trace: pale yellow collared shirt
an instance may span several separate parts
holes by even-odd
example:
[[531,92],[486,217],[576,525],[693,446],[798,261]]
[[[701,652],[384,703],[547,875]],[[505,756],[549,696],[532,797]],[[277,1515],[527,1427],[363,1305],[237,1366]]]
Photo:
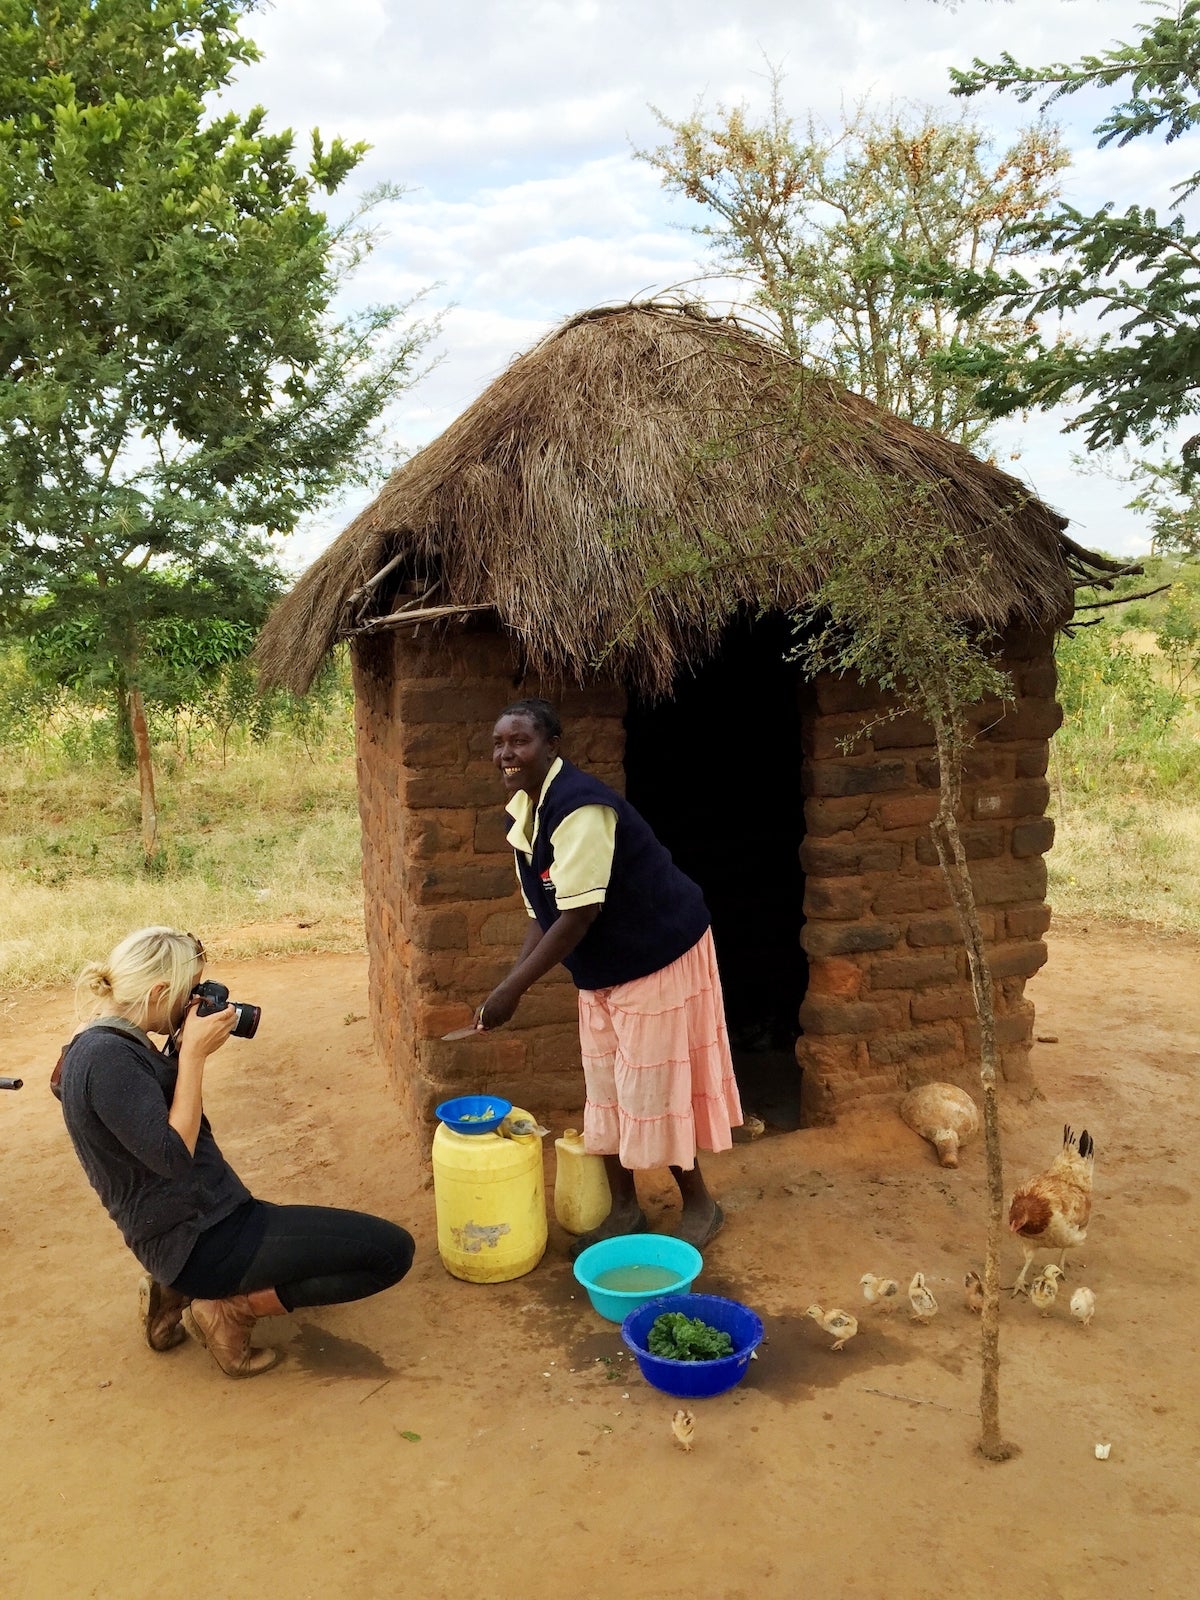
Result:
[[[559,910],[603,903],[610,879],[615,848],[616,812],[606,805],[590,804],[578,808],[562,820],[551,837],[552,859],[549,872]],[[538,832],[538,812],[549,788],[563,766],[562,758],[556,758],[548,771],[535,805],[525,791],[519,791],[505,807],[513,821],[506,842],[530,860]],[[529,916],[534,914],[522,887],[522,896]]]

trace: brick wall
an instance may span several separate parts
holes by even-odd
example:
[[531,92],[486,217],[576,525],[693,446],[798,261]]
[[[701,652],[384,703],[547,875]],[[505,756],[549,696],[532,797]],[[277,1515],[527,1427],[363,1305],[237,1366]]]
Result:
[[[978,1031],[961,937],[928,828],[937,808],[938,771],[929,728],[916,718],[899,718],[846,748],[877,700],[857,682],[824,677],[813,684],[804,718],[806,839],[801,856],[806,875],[803,944],[811,966],[796,1055],[804,1069],[805,1113],[811,1121],[830,1117],[849,1102],[863,1103],[931,1079],[946,1079],[970,1088],[978,1083]],[[1005,661],[1016,686],[1015,704],[982,705],[972,720],[980,735],[967,757],[962,828],[985,937],[991,948],[1003,1073],[1009,1081],[1027,1080],[1034,1007],[1024,996],[1025,983],[1047,959],[1043,936],[1049,924],[1043,854],[1053,840],[1053,822],[1046,817],[1048,741],[1060,722],[1051,636],[1015,630],[1006,638]]]
[[358,648],[355,657],[358,768],[372,1015],[376,1044],[412,1117],[424,1121],[438,1100],[457,1093],[514,1093],[539,1112],[577,1108],[583,1099],[575,988],[564,970],[548,976],[522,999],[516,1026],[478,1040],[445,1044],[440,1036],[469,1022],[471,1013],[509,969],[525,935],[527,921],[517,888],[511,849],[505,842],[504,796],[491,759],[491,731],[500,708],[518,696],[544,693],[559,705],[567,731],[564,754],[615,787],[623,788],[624,695],[613,687],[565,688],[523,678],[509,642],[492,634],[471,633],[421,639],[398,633]]
[[[479,632],[415,638],[401,633],[361,643],[355,653],[358,765],[372,1016],[377,1047],[413,1120],[424,1121],[440,1098],[473,1091],[513,1094],[538,1112],[578,1108],[582,1098],[575,992],[565,970],[544,979],[523,999],[516,1026],[477,1041],[443,1044],[441,1034],[462,1025],[512,963],[526,926],[504,833],[503,798],[491,759],[491,728],[501,706],[519,695],[544,692],[560,704],[568,734],[564,753],[614,786],[623,789],[624,696],[616,687],[568,688],[526,680],[507,640]],[[805,761],[804,931],[810,978],[796,1054],[803,1068],[806,1117],[815,1121],[935,1076],[971,1086],[977,1081],[978,1041],[964,952],[928,829],[936,808],[937,769],[929,729],[914,719],[897,719],[843,750],[877,700],[855,681],[826,678],[808,687],[801,719]],[[1014,706],[981,706],[976,721],[983,730],[966,763],[964,835],[997,985],[999,1040],[1006,1079],[1026,1078],[1033,1014],[1023,987],[1046,959],[1045,852],[1054,828],[1046,817],[1048,740],[1059,723],[1051,638],[1014,631],[1005,649],[1018,691]]]

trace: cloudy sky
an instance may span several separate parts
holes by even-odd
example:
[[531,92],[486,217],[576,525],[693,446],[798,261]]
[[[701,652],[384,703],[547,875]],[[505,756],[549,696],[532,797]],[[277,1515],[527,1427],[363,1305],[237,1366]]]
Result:
[[[228,98],[236,105],[265,104],[272,124],[370,142],[372,152],[350,181],[355,197],[383,181],[404,184],[406,196],[379,211],[385,234],[353,291],[364,300],[394,300],[430,285],[429,304],[449,307],[438,347],[440,365],[393,408],[397,442],[413,449],[437,434],[512,358],[565,316],[586,307],[683,284],[707,269],[703,245],[687,227],[696,218],[631,151],[658,142],[653,106],[676,119],[703,103],[765,105],[769,62],[783,69],[788,111],[831,121],[859,100],[923,102],[956,117],[964,108],[948,94],[949,69],[1010,51],[1028,65],[1068,59],[1128,38],[1149,13],[1137,0],[965,0],[952,7],[929,0],[377,0],[278,0],[245,26],[265,52],[263,61],[244,73]],[[1076,539],[1125,554],[1147,547],[1145,523],[1122,508],[1123,486],[1072,464],[1081,444],[1059,433],[1060,417],[1005,425],[996,440],[1003,463],[1073,520]],[[1107,200],[1166,202],[1169,182],[1200,164],[1199,140],[1097,153],[1091,133],[1106,100],[1080,95],[1054,108],[1075,162],[1064,178],[1067,198],[1090,210]],[[1032,114],[1011,97],[988,95],[969,102],[977,119],[1002,141]],[[338,507],[290,542],[288,564],[308,564],[356,507]]]

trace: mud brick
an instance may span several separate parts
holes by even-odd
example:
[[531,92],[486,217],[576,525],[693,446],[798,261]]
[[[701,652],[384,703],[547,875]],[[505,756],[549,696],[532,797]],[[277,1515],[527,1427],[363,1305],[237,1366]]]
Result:
[[1006,818],[1039,817],[1044,813],[1049,800],[1049,784],[1043,779],[1032,779],[990,787],[975,794],[972,810],[976,818]]
[[[962,763],[964,781],[970,783],[991,780],[1008,770],[1010,757],[1004,751],[978,745],[964,752]],[[939,764],[936,757],[917,760],[915,769],[917,780],[924,788],[938,789],[940,781]]]
[[431,809],[484,808],[500,803],[502,799],[497,776],[491,768],[481,770],[473,767],[462,773],[449,769],[434,769],[428,772],[418,772],[411,769],[401,769],[400,780],[404,801],[411,810]]
[[927,908],[926,885],[924,878],[899,878],[890,879],[882,883],[876,890],[872,900],[871,910],[878,916],[891,916],[919,911]]
[[1017,675],[1022,696],[1053,700],[1057,690],[1057,672],[1054,658],[1051,654],[1047,659],[1036,661],[1020,669]]
[[461,1003],[420,1000],[411,1012],[414,1034],[420,1038],[440,1040],[445,1033],[465,1026],[470,1019],[466,1017]]
[[1051,848],[1055,834],[1055,821],[1049,817],[1041,817],[1017,823],[1013,826],[1011,846],[1012,854],[1015,858],[1025,858],[1040,855]]
[[954,980],[958,972],[958,956],[954,950],[939,951],[921,956],[898,956],[878,959],[867,970],[869,990],[919,990]]
[[480,1004],[512,966],[506,953],[497,949],[495,954],[463,954],[458,952],[417,950],[414,956],[412,972],[414,986],[429,987],[444,995],[462,999],[473,1006]]
[[417,910],[411,918],[411,933],[413,941],[426,951],[448,950],[466,950],[468,945],[468,920],[465,911],[459,908],[444,908],[435,910]]
[[1048,929],[1051,919],[1051,908],[1043,902],[1008,910],[1005,915],[1005,930],[1009,939],[1038,939]]
[[[997,1045],[1001,1048],[1024,1043],[1028,1045],[1032,1035],[1033,1019],[1031,1006],[1029,1015],[1021,1014],[996,1016],[995,1023]],[[976,1017],[964,1022],[964,1041],[969,1052],[977,1057],[981,1049],[980,1027]]]
[[952,914],[947,915],[918,917],[911,920],[907,930],[908,943],[917,948],[962,945],[962,933],[956,916]]
[[441,857],[471,855],[474,849],[473,838],[476,812],[440,810],[435,812],[418,813],[409,818],[405,829],[404,840],[405,853],[413,860],[428,861]]
[[1047,772],[1050,752],[1048,742],[1040,741],[1015,751],[1015,778],[1020,779],[1043,777]]
[[889,698],[881,696],[876,686],[865,683],[854,674],[839,676],[823,672],[817,677],[816,684],[817,705],[821,713],[828,714],[856,711],[868,711],[875,713],[882,704],[890,706],[892,702]]
[[868,890],[860,878],[839,878],[821,879],[810,877],[805,882],[803,909],[805,916],[810,918],[854,921],[860,918],[866,909]]
[[506,899],[517,892],[515,877],[511,862],[501,861],[493,864],[479,860],[468,864],[446,865],[415,865],[409,868],[407,875],[407,889],[413,900],[419,904]]
[[511,952],[514,958],[521,946],[530,925],[530,919],[522,906],[518,909],[496,912],[486,917],[480,926],[478,938],[482,946],[499,946]]
[[894,842],[864,840],[846,844],[810,838],[805,839],[800,851],[800,864],[807,875],[826,877],[845,876],[854,878],[870,872],[893,873],[900,869],[902,861],[901,844]]
[[1010,703],[994,726],[990,728],[988,738],[997,741],[1047,739],[1057,731],[1062,722],[1062,708],[1051,698],[1038,698],[1028,697]]
[[882,800],[875,804],[873,811],[883,829],[894,829],[927,826],[937,814],[938,800],[934,794],[913,794],[902,797]]
[[504,702],[502,695],[487,687],[452,684],[444,687],[427,687],[411,683],[401,684],[397,697],[397,714],[406,728],[418,724],[462,724],[492,727]]
[[981,906],[1007,905],[1024,902],[1045,900],[1047,871],[1044,857],[1036,856],[1018,862],[1006,858],[978,863],[972,870],[972,881],[977,903]]
[[863,982],[863,969],[857,962],[841,957],[821,957],[813,960],[810,966],[807,993],[850,999],[857,998]]
[[512,851],[506,840],[507,831],[511,825],[511,820],[499,805],[493,809],[481,810],[476,813],[473,834],[473,847],[478,854],[491,854]]
[[870,799],[865,797],[814,797],[804,800],[804,814],[807,832],[814,835],[826,836],[857,828],[867,816],[871,805]]
[[878,725],[872,731],[872,744],[876,750],[900,748],[914,748],[931,747],[934,743],[933,731],[927,721],[914,713],[904,713]]
[[871,921],[857,923],[807,922],[801,932],[800,941],[802,946],[811,956],[822,956],[852,954],[893,948],[900,937],[900,929],[895,925]]
[[404,727],[402,741],[403,758],[406,765],[415,768],[446,767],[464,768],[470,756],[467,731],[464,727],[446,723],[426,724]]
[[1053,630],[1033,626],[1019,625],[1006,630],[1003,642],[1003,654],[1006,661],[1033,663],[1053,658]]
[[894,1026],[899,1018],[899,1009],[893,1005],[819,998],[809,992],[800,1008],[799,1020],[805,1035],[866,1035]]
[[810,1072],[817,1073],[826,1080],[842,1076],[853,1076],[862,1071],[868,1060],[866,1047],[862,1040],[844,1034],[822,1035],[809,1033],[799,1037],[795,1047],[798,1064],[805,1069],[806,1081]]
[[837,716],[822,716],[803,720],[801,727],[802,754],[811,759],[843,758],[866,754],[871,748],[870,739],[863,733],[864,719],[862,714],[850,713]]
[[988,952],[988,965],[994,979],[1014,977],[1032,977],[1045,963],[1048,957],[1048,950],[1044,941],[1019,941],[993,946]]
[[563,1072],[582,1073],[579,1035],[577,1026],[558,1025],[533,1028],[526,1031],[527,1061],[534,1072]]
[[[1000,824],[980,826],[966,826],[960,828],[960,837],[968,860],[992,859],[1004,853],[1004,830]],[[915,854],[917,861],[926,866],[941,866],[932,837],[924,836],[915,840]]]
[[883,1034],[868,1040],[869,1059],[875,1064],[900,1066],[931,1056],[952,1055],[961,1048],[961,1036],[957,1027],[951,1024],[930,1026],[905,1032]]
[[870,759],[860,764],[829,761],[814,763],[805,767],[801,777],[802,790],[806,795],[839,797],[895,791],[905,787],[907,780],[906,767],[902,761],[884,761]]
[[974,1017],[976,1013],[973,995],[969,986],[965,982],[956,988],[926,992],[912,995],[911,1008],[912,1021],[919,1023]]

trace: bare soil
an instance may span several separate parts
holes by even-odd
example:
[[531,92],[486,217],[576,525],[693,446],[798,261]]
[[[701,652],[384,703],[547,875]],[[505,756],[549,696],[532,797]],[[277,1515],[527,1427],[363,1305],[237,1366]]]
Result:
[[[598,1596],[786,1600],[804,1591],[859,1600],[947,1595],[1052,1600],[1193,1593],[1200,1504],[1193,1335],[1200,1180],[1200,974],[1194,945],[1096,926],[1056,931],[1049,966],[1033,987],[1040,1032],[1058,1035],[1034,1055],[1042,1098],[1004,1104],[1008,1183],[1042,1169],[1058,1150],[1064,1121],[1090,1130],[1099,1147],[1091,1236],[1058,1304],[1044,1319],[1024,1300],[1004,1304],[1003,1426],[1020,1453],[1000,1467],[977,1457],[978,1324],[960,1303],[963,1269],[980,1261],[983,1195],[981,1143],[951,1172],[892,1115],[763,1139],[708,1162],[729,1217],[698,1286],[746,1300],[763,1314],[770,1338],[740,1389],[697,1405],[695,1449],[685,1456],[670,1436],[673,1401],[649,1388],[625,1357],[618,1333],[577,1296],[558,1228],[540,1268],[508,1286],[465,1286],[440,1267],[425,1154],[402,1130],[385,1075],[369,1049],[363,958],[336,954],[243,962],[225,972],[235,992],[265,1006],[259,1039],[231,1042],[210,1069],[209,1111],[229,1158],[264,1197],[369,1208],[403,1221],[418,1238],[419,1259],[407,1282],[378,1299],[261,1324],[288,1357],[272,1374],[231,1383],[196,1345],[156,1356],[137,1340],[135,1265],[78,1171],[45,1078],[73,1023],[68,993],[23,994],[4,1003],[2,1070],[26,1077],[24,1091],[0,1096],[0,1442],[7,1490],[0,1587],[7,1600],[158,1600],[169,1594],[585,1600]],[[928,1327],[866,1310],[857,1283],[867,1269],[906,1279],[923,1269],[943,1308]],[[803,1310],[812,1301],[855,1311],[861,1331],[840,1355]],[[1079,1282],[1097,1292],[1091,1329],[1072,1321],[1064,1303]],[[672,1195],[658,1182],[648,1192],[653,1226],[671,1225]]]

